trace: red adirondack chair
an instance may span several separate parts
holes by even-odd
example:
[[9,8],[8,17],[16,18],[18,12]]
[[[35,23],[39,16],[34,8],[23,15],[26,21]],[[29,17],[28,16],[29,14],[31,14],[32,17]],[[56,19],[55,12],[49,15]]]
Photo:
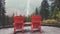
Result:
[[41,26],[42,21],[41,23],[42,17],[41,16],[35,15],[36,16],[32,16],[32,25],[31,23],[32,28],[32,32],[34,32],[33,28],[34,29],[35,28],[39,28],[40,29],[40,33],[41,31],[42,33]]
[[24,32],[24,17],[22,16],[14,16],[14,32],[16,32],[16,30],[21,29],[22,29],[22,32]]

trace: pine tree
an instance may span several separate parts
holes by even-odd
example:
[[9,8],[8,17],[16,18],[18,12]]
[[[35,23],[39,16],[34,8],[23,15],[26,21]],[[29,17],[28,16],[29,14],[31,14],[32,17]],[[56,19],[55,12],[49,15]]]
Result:
[[1,0],[0,1],[0,20],[2,25],[5,26],[5,8],[3,4],[5,4],[5,2]]
[[59,12],[60,10],[60,0],[55,0],[53,4],[52,2],[51,11],[52,9],[51,13],[52,11],[51,15],[52,17],[53,15],[52,14],[54,14],[54,11],[56,7],[59,8]]
[[60,0],[55,0],[55,6],[59,8],[60,11]]
[[38,15],[38,9],[36,7],[35,12],[35,14]]
[[40,14],[43,18],[44,19],[48,19],[49,13],[49,6],[47,0],[43,0],[41,4],[41,7]]

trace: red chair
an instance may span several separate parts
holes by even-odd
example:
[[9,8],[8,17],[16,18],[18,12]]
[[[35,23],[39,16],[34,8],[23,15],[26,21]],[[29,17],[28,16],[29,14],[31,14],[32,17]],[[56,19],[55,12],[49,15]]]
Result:
[[41,31],[42,33],[41,26],[42,21],[41,23],[42,17],[37,15],[36,16],[32,16],[32,25],[31,23],[32,28],[32,32],[34,32],[33,28],[34,29],[35,28],[39,28],[40,29],[40,33]]
[[22,16],[14,16],[14,33],[17,31],[15,30],[22,29],[22,32],[24,32],[24,17]]

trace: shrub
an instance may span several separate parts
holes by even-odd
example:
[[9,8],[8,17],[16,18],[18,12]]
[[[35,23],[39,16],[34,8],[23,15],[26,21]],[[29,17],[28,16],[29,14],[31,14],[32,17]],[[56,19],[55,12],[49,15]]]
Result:
[[47,24],[56,24],[57,22],[57,20],[53,19],[50,19],[42,21]]

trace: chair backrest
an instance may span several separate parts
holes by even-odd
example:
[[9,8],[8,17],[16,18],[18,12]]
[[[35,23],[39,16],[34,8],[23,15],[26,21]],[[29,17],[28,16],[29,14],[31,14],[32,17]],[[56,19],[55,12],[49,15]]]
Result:
[[32,22],[38,22],[39,23],[42,19],[42,17],[37,15],[33,16],[32,17]]
[[14,23],[23,23],[24,21],[24,17],[22,16],[14,16]]

